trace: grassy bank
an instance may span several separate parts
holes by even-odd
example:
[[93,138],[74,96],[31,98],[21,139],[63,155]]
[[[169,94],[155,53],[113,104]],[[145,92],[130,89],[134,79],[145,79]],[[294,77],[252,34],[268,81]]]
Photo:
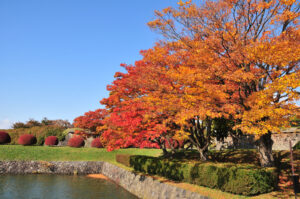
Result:
[[105,161],[116,164],[115,158],[116,154],[121,154],[123,153],[135,155],[141,155],[158,156],[161,154],[161,150],[155,149],[124,149],[116,150],[111,152],[107,152],[106,149],[88,148],[82,148],[60,147],[54,147],[32,146],[8,145],[0,145],[0,160],[32,160],[55,161]]

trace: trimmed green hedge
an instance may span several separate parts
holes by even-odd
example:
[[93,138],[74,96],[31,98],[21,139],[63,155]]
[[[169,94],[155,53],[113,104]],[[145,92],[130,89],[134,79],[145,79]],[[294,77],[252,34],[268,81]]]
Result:
[[[169,179],[198,185],[221,190],[227,192],[237,194],[250,196],[269,192],[273,191],[277,185],[278,174],[276,172],[275,168],[268,169],[260,168],[253,166],[247,166],[234,164],[200,163],[187,163],[176,161],[171,161],[160,158],[145,156],[127,156],[130,162],[130,166],[136,171],[163,176]],[[124,155],[122,162],[128,162],[128,160],[124,160],[125,156]]]

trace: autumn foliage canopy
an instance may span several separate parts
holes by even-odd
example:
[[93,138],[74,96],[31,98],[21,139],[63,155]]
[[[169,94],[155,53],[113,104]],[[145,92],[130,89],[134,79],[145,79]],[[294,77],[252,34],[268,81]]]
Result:
[[[213,132],[217,132],[214,125],[214,121],[220,119],[233,121],[232,130],[255,135],[260,142],[261,158],[262,165],[268,166],[273,159],[270,149],[272,145],[270,138],[271,132],[279,132],[281,127],[290,127],[290,118],[299,114],[299,108],[295,102],[299,97],[298,88],[300,84],[300,78],[299,63],[300,57],[299,2],[294,0],[219,0],[215,1],[207,0],[200,3],[179,0],[177,8],[168,7],[160,11],[155,11],[156,19],[147,24],[165,37],[152,48],[141,52],[143,58],[132,65],[121,65],[126,69],[125,73],[116,73],[114,82],[106,87],[110,95],[101,101],[108,113],[96,129],[103,132],[102,137],[109,151],[121,147],[148,145],[152,143],[162,148],[166,142],[172,139],[184,142],[188,141],[194,145],[200,153],[200,158],[206,161],[208,148]],[[79,119],[75,122],[80,123]]]
[[86,112],[83,116],[80,116],[74,119],[74,126],[79,128],[88,129],[93,132],[95,132],[97,127],[102,126],[103,124],[103,120],[107,113],[108,112],[104,109],[96,109],[98,110]]

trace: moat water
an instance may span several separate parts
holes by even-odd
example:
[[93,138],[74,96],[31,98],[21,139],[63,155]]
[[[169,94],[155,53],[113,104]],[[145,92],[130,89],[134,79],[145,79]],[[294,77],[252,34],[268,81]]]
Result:
[[89,178],[85,176],[78,176],[56,175],[0,175],[0,198],[3,199],[136,199],[138,198],[113,182],[101,179]]

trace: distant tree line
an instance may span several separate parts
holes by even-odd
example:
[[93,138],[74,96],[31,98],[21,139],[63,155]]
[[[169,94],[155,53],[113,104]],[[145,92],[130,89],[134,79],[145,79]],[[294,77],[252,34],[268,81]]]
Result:
[[50,120],[45,117],[45,118],[42,119],[40,123],[39,121],[32,119],[30,119],[26,122],[25,123],[21,122],[17,122],[12,125],[13,130],[14,129],[25,128],[29,128],[37,126],[56,126],[66,128],[70,128],[74,126],[67,120],[58,119],[56,120]]

